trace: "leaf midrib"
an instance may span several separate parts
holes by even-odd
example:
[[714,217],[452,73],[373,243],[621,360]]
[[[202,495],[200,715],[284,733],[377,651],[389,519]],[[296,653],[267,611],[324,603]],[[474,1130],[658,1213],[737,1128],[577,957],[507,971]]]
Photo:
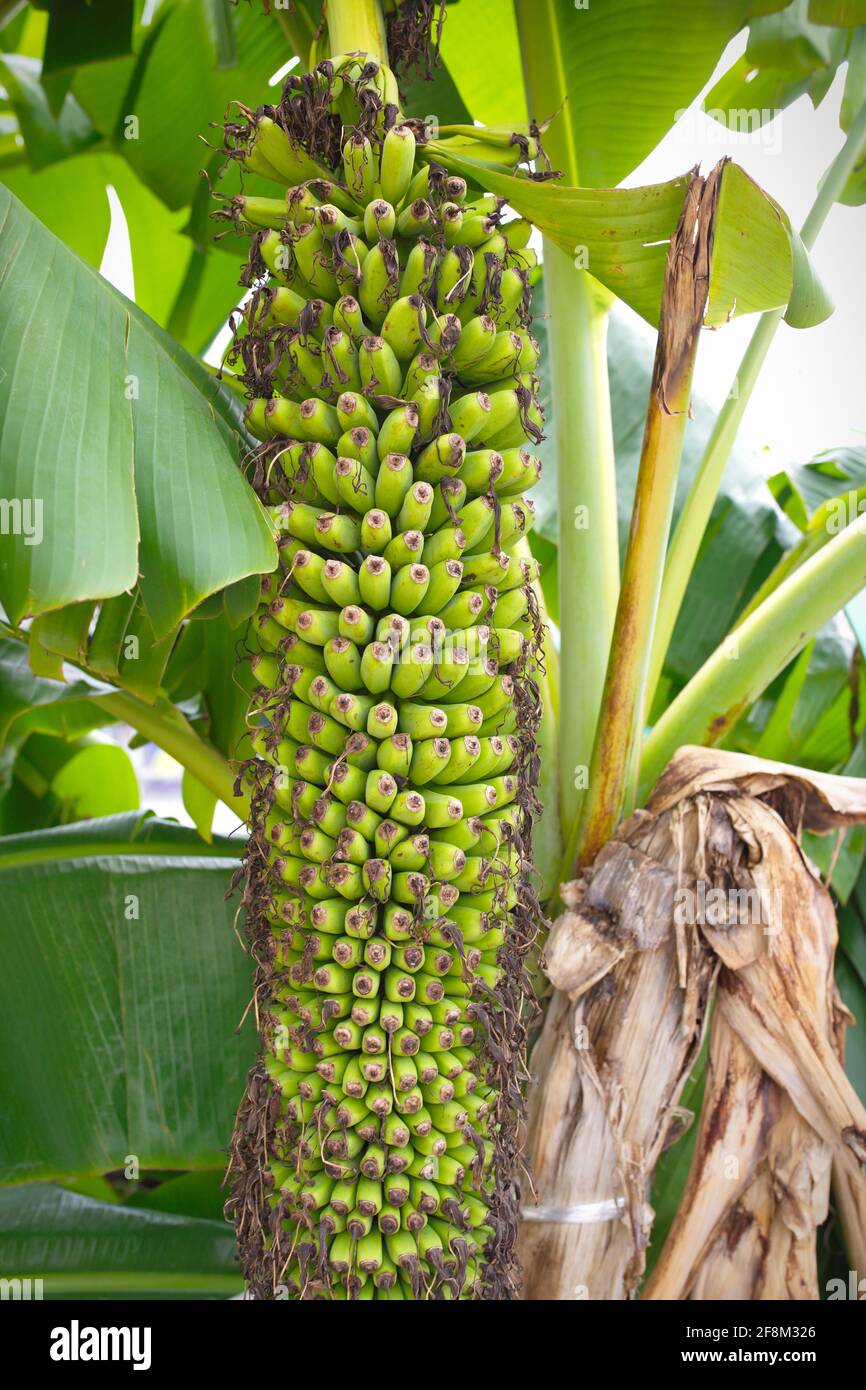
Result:
[[67,847],[51,846],[4,854],[0,851],[0,872],[34,864],[49,862],[63,862],[69,865],[82,864],[107,856],[114,857],[160,859],[166,868],[183,868],[189,859],[207,861],[210,865],[221,862],[227,867],[237,867],[240,859],[226,855],[222,847],[190,846],[183,852],[179,852],[176,843],[158,841],[133,847],[128,842],[107,840],[86,846]]

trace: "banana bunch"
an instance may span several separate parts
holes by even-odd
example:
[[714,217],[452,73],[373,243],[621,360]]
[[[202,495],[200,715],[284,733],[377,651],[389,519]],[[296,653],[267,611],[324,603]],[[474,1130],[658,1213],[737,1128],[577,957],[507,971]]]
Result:
[[531,586],[538,568],[526,549],[540,464],[526,444],[541,438],[536,343],[529,331],[529,286],[535,263],[525,221],[502,222],[503,203],[429,158],[421,130],[399,120],[388,69],[345,59],[302,80],[327,85],[329,119],[340,126],[309,153],[266,112],[254,117],[241,155],[247,168],[285,186],[279,197],[236,197],[228,213],[253,238],[247,282],[253,289],[234,349],[249,389],[246,427],[259,441],[255,480],[278,537],[280,569],[262,579],[262,603],[251,624],[256,689],[249,715],[255,759],[246,769],[253,807],[244,899],[260,973],[257,992],[263,1050],[235,1136],[231,1202],[247,1278],[260,1297],[407,1299],[509,1297],[514,1283],[515,1168],[527,983],[522,963],[532,941],[534,901],[527,884],[538,632]]

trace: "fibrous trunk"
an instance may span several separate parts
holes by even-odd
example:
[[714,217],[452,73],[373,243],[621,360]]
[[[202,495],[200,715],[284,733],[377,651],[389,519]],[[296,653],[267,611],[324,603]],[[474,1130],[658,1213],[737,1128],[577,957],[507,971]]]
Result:
[[[505,1298],[513,1296],[524,1034],[531,1010],[524,964],[538,911],[528,881],[540,630],[531,585],[537,572],[517,551],[532,522],[532,505],[520,495],[538,476],[538,461],[523,445],[541,437],[528,306],[531,260],[524,223],[502,224],[502,203],[426,158],[424,127],[400,119],[395,81],[386,67],[351,57],[289,81],[280,106],[247,113],[227,130],[231,153],[246,169],[284,185],[278,198],[232,198],[225,211],[253,240],[244,282],[251,292],[234,346],[249,393],[247,428],[262,441],[252,458],[253,481],[279,536],[280,569],[265,579],[249,645],[257,686],[249,714],[255,757],[243,770],[253,800],[243,899],[256,969],[255,1000],[262,1050],[240,1110],[233,1146],[231,1202],[248,1287],[256,1298]],[[511,164],[530,151],[507,146]]]

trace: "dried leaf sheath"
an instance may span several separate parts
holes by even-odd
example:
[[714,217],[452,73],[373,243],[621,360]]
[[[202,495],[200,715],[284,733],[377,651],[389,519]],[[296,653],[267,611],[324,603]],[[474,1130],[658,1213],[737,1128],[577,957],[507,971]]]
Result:
[[[611,1298],[636,1295],[653,1217],[648,1205],[653,1167],[677,1117],[677,1103],[699,1040],[713,981],[718,976],[707,1089],[689,1187],[648,1289],[647,1297],[816,1297],[815,1229],[825,1213],[831,1165],[835,1158],[851,1259],[858,1269],[863,1247],[850,1218],[866,1201],[862,1168],[865,1113],[839,1062],[844,1021],[831,976],[836,935],[832,903],[798,847],[802,829],[824,832],[866,819],[863,784],[733,754],[686,748],[670,763],[648,806],[622,826],[571,895],[571,909],[555,926],[548,951],[548,970],[558,990],[539,1047],[550,1078],[543,1094],[533,1095],[528,1139],[536,1183],[545,1207],[619,1197],[626,1203],[622,1221],[581,1227],[525,1223],[521,1238],[526,1297]],[[692,920],[674,910],[691,892]]]
[[682,962],[672,927],[678,849],[671,824],[638,814],[603,849],[584,884],[573,885],[567,912],[556,922],[546,951],[547,972],[557,989],[533,1058],[533,1073],[545,1079],[531,1091],[528,1147],[535,1186],[544,1207],[570,1208],[585,1202],[623,1201],[622,1220],[581,1224],[524,1222],[519,1250],[524,1268],[524,1299],[620,1299],[632,1296],[640,1280],[653,1217],[648,1204],[649,1178],[668,1135],[668,1124],[700,1047],[708,992],[716,967],[697,939],[686,940]]

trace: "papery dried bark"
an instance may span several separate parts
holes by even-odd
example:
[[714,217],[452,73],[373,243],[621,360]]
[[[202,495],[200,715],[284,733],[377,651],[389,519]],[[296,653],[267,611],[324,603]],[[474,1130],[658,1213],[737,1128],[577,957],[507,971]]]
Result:
[[555,925],[548,952],[548,973],[562,993],[556,995],[532,1063],[534,1075],[544,1075],[544,1085],[531,1098],[530,1143],[532,1169],[543,1206],[566,1207],[618,1197],[625,1205],[621,1221],[580,1225],[524,1222],[521,1243],[525,1298],[627,1298],[633,1293],[641,1277],[653,1217],[647,1201],[649,1177],[674,1125],[679,1133],[678,1098],[700,1048],[706,1002],[716,962],[696,936],[678,938],[669,928],[673,918],[677,849],[670,824],[639,813],[599,855],[583,893],[572,898],[575,907]]
[[[846,1019],[832,979],[837,927],[831,899],[800,849],[799,834],[866,821],[866,784],[729,753],[686,748],[670,763],[647,807],[622,825],[567,897],[567,911],[553,927],[546,966],[556,991],[532,1065],[545,1080],[530,1101],[529,1146],[541,1212],[557,1207],[556,1220],[523,1222],[524,1298],[629,1298],[637,1293],[654,1216],[648,1204],[652,1174],[660,1152],[681,1127],[678,1099],[701,1043],[713,983],[718,980],[710,1042],[707,1084],[692,1168],[680,1209],[645,1295],[658,1298],[818,1298],[814,1231],[826,1214],[832,1166],[851,1259],[863,1274],[866,1202],[866,1115],[840,1061]],[[622,1218],[583,1226],[561,1221],[561,1209],[612,1198],[622,1202]],[[704,921],[683,920],[684,889]]]

